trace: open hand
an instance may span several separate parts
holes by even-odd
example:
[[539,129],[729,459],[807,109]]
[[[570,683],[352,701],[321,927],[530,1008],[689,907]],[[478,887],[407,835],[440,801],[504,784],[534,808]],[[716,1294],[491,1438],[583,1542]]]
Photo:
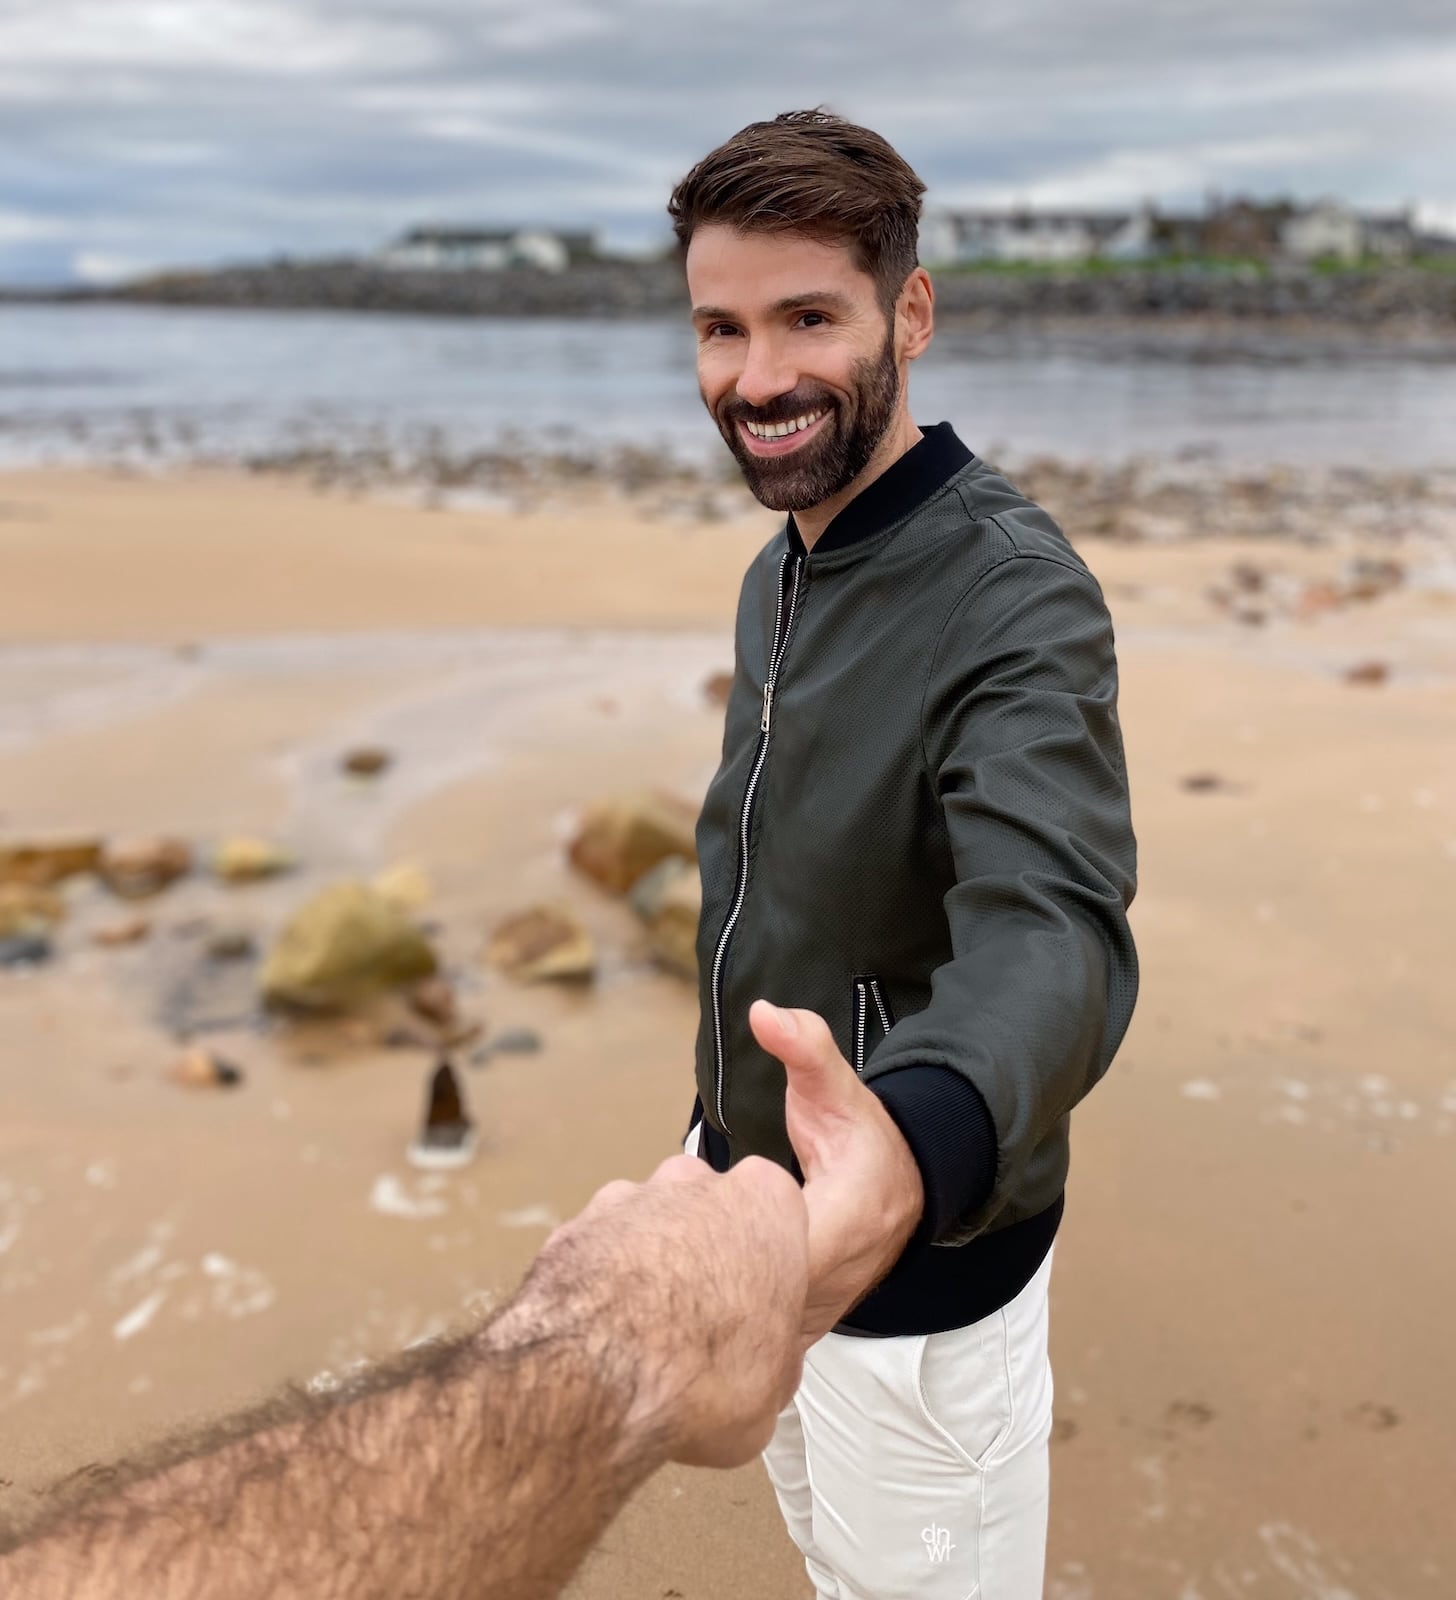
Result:
[[809,1290],[803,1329],[806,1347],[822,1336],[892,1268],[919,1221],[924,1205],[923,1181],[913,1154],[878,1096],[862,1082],[836,1045],[826,1021],[812,1011],[784,1009],[758,999],[749,1010],[750,1026],[759,1044],[784,1063],[787,1075],[786,1116],[788,1135],[804,1172],[809,1224]]

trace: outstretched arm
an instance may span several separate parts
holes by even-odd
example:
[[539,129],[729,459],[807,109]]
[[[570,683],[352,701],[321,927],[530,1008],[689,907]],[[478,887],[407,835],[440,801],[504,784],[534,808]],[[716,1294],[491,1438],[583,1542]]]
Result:
[[555,1593],[630,1494],[666,1459],[710,1465],[739,1465],[761,1449],[798,1381],[807,1256],[805,1203],[793,1178],[771,1163],[749,1159],[721,1178],[690,1157],[666,1161],[646,1184],[613,1183],[548,1240],[515,1300],[483,1328],[449,1344],[427,1346],[375,1371],[345,1395],[294,1396],[89,1481],[86,1502],[56,1509],[20,1543],[1,1539],[0,1593],[56,1600],[112,1600],[116,1595],[220,1600],[418,1597],[422,1600],[535,1600]]

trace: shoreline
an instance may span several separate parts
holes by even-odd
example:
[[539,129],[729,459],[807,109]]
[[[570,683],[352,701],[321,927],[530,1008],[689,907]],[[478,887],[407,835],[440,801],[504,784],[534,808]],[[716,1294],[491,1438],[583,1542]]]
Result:
[[[1361,326],[1456,328],[1456,274],[1443,259],[1378,267],[1314,268],[1283,262],[1260,266],[1232,260],[1179,267],[1155,262],[1092,270],[1049,266],[1032,271],[956,265],[929,267],[939,303],[948,316],[1115,318],[1133,315],[1150,323],[1211,315],[1265,327],[1304,319]],[[214,269],[175,270],[116,287],[6,290],[9,303],[110,303],[224,306],[281,310],[328,309],[456,315],[562,316],[612,318],[683,313],[683,271],[677,259],[591,261],[552,274],[517,268],[441,272],[386,268],[366,259],[258,262]]]

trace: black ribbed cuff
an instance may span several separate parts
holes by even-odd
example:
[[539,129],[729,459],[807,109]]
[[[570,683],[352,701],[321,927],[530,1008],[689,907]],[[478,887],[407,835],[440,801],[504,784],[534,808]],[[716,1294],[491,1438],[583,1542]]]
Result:
[[906,1249],[937,1240],[985,1204],[995,1184],[997,1143],[993,1120],[981,1094],[970,1081],[951,1068],[938,1065],[912,1065],[891,1070],[866,1085],[879,1096],[909,1146],[921,1172],[925,1193],[924,1212]]

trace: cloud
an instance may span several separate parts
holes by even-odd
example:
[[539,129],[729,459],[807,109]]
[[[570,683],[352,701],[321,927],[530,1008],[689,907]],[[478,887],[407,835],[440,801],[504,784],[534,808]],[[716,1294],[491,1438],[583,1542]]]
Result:
[[0,281],[64,276],[117,260],[189,262],[370,248],[418,220],[547,221],[600,227],[622,245],[665,238],[664,201],[672,183],[702,152],[746,122],[821,101],[880,130],[917,166],[936,201],[1127,205],[1151,195],[1170,204],[1195,204],[1206,190],[1341,195],[1374,208],[1421,201],[1433,217],[1456,213],[1456,47],[1447,0],[1010,0],[923,0],[901,16],[866,0],[736,0],[732,7],[689,0],[328,0],[10,0],[0,25]]
[[72,264],[74,277],[80,282],[89,285],[109,285],[123,282],[155,269],[158,263],[137,258],[86,251],[80,251],[74,256]]

